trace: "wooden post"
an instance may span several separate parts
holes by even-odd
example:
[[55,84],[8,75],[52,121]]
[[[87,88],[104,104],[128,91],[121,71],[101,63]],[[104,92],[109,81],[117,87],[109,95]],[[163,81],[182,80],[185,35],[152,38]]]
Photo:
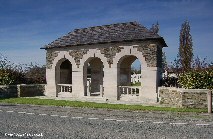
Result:
[[207,101],[208,104],[208,113],[212,113],[212,94],[211,89],[208,93],[207,98],[208,103]]

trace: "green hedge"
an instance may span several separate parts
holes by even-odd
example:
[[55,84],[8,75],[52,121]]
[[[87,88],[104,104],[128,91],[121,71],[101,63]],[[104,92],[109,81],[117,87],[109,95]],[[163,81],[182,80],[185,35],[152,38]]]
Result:
[[206,70],[199,71],[193,70],[195,71],[191,71],[181,74],[178,80],[178,82],[182,87],[190,89],[213,89],[213,69],[204,69]]
[[14,81],[8,72],[5,70],[0,69],[0,85],[8,85],[13,83]]

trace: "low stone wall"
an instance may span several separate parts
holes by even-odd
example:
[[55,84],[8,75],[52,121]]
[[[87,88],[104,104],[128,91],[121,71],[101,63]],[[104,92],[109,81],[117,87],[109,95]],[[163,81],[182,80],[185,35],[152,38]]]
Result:
[[17,86],[15,85],[0,85],[0,98],[9,98],[18,97],[17,88]]
[[207,108],[207,94],[209,90],[207,89],[186,89],[170,87],[161,87],[160,86],[159,91],[160,104],[166,104],[170,106],[178,107],[189,108]]
[[33,85],[17,85],[18,95],[18,97],[29,97],[40,96],[44,96],[45,86],[46,85],[40,84],[35,84],[37,85],[31,84]]
[[170,88],[166,87],[164,88],[160,88],[159,91],[160,104],[165,104],[178,107],[182,107],[182,97],[181,93],[176,89],[178,88]]
[[43,84],[33,84],[29,85],[23,84],[19,84],[21,85],[0,85],[0,98],[4,98],[21,97],[30,97],[39,96],[43,96],[45,91],[45,86],[47,85]]

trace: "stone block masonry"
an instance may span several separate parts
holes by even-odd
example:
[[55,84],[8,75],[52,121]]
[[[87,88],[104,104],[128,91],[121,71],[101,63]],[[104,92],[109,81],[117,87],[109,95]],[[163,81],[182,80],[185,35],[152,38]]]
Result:
[[180,92],[178,92],[177,88],[159,88],[159,94],[160,100],[160,104],[166,104],[172,106],[178,107],[182,107],[182,96]]
[[160,104],[165,104],[170,106],[186,108],[207,108],[207,94],[209,90],[207,89],[185,89],[181,88],[167,87],[160,87],[159,90]]
[[0,85],[0,98],[8,98],[25,97],[30,97],[39,96],[43,96],[45,91],[45,86],[47,85],[43,84],[33,84],[29,85],[23,84],[19,84],[21,85]]
[[0,98],[11,98],[18,97],[17,89],[17,85],[0,85]]
[[17,85],[18,98],[19,97],[29,97],[40,96],[44,96],[45,89],[45,85],[41,84],[36,84],[28,85],[22,84],[24,85]]

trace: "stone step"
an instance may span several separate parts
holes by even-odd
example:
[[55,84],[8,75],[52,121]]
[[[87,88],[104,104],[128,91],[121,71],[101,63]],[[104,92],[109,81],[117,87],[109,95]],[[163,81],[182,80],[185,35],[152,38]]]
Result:
[[71,93],[69,92],[60,92],[59,94],[58,92],[58,97],[71,97]]

